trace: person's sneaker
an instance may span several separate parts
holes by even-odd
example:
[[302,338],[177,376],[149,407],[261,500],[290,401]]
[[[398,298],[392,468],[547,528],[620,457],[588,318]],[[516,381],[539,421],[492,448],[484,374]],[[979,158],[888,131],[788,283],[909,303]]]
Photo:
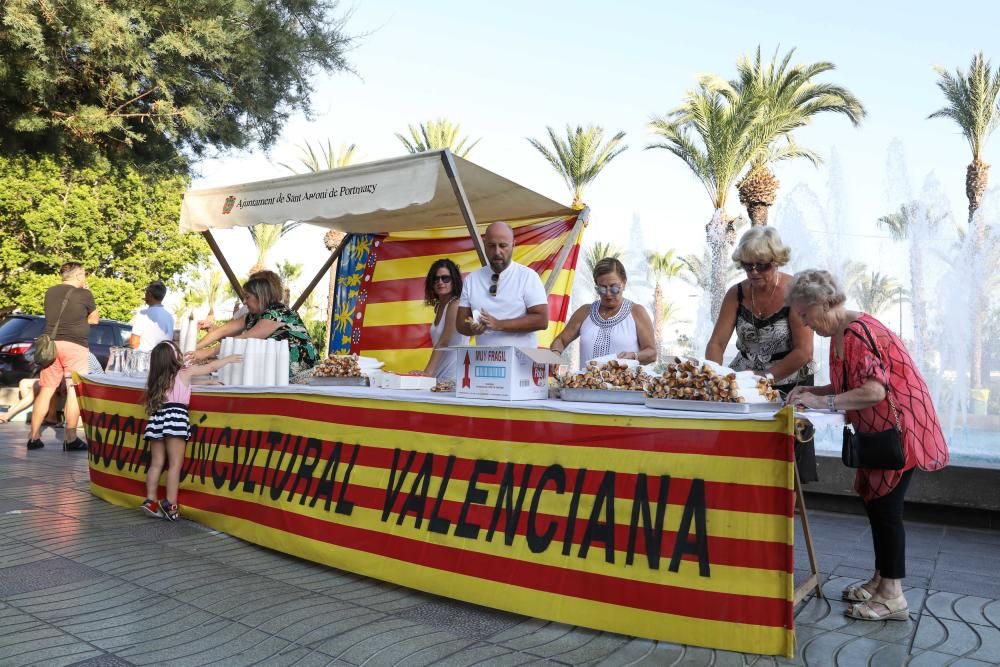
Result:
[[146,498],[140,507],[147,514],[153,517],[159,518],[163,518],[163,514],[157,501]]
[[39,449],[44,447],[44,442],[39,439],[30,439],[27,443],[27,450],[34,450]]
[[159,504],[163,518],[164,518],[170,521],[176,521],[180,518],[178,505],[175,503],[171,503],[166,499],[162,499]]
[[63,451],[87,451],[88,447],[87,443],[83,440],[77,437],[74,441],[70,442],[63,442]]

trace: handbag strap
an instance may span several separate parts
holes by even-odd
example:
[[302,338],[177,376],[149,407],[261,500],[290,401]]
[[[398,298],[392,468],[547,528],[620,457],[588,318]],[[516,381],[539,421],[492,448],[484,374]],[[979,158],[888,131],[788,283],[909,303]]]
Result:
[[[861,326],[867,338],[867,342],[859,333],[849,327],[845,330],[861,340],[864,345],[869,348],[879,361],[887,377],[887,383],[889,378],[889,372],[876,343],[871,333],[866,325],[860,319],[854,321]],[[890,386],[887,384],[886,389],[886,397],[894,416],[896,427],[902,433],[902,429],[898,411],[893,400]],[[846,359],[843,365],[843,386],[847,388]]]
[[69,291],[67,291],[66,295],[63,300],[60,309],[59,314],[55,323],[53,327],[53,331],[51,335],[52,340],[55,340],[58,330],[62,315],[74,288],[72,286]]

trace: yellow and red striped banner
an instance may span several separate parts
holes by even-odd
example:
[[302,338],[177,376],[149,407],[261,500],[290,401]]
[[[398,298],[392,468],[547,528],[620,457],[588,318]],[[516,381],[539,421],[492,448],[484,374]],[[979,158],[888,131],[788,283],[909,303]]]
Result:
[[[384,361],[388,370],[404,372],[425,367],[433,348],[430,331],[434,310],[424,302],[425,277],[432,263],[439,258],[449,258],[457,264],[464,275],[481,267],[467,229],[463,227],[354,237],[345,248],[344,259],[338,266],[336,301],[331,324],[331,350],[336,353],[360,353]],[[578,257],[582,228],[573,234],[577,216],[511,221],[515,236],[514,260],[536,270],[544,283],[548,280],[565,244],[572,245],[549,295],[549,329],[539,334],[539,344],[545,346],[560,332],[569,315],[570,295]]]
[[[298,393],[231,393],[212,391],[193,395],[190,414],[197,431],[186,451],[179,501],[183,515],[251,542],[328,565],[432,593],[522,614],[631,635],[736,651],[792,656],[793,652],[793,419],[787,409],[768,421],[609,416],[512,407],[504,404],[446,405]],[[110,502],[137,508],[143,498],[148,454],[142,435],[145,424],[139,390],[85,379],[79,388],[88,439],[92,493]]]

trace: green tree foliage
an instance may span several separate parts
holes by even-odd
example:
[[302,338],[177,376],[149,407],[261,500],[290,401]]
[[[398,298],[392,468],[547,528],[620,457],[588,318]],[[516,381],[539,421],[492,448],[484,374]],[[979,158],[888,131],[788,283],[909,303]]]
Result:
[[[88,278],[88,287],[93,294],[100,313],[101,318],[118,320],[127,322],[131,320],[134,310],[143,304],[144,285],[138,285],[120,278],[95,276]],[[44,297],[48,288],[61,282],[60,276],[56,274],[45,275],[31,273],[31,280],[24,283],[21,289],[15,296],[15,306],[22,311],[37,314],[44,313]]]
[[[33,297],[42,278],[55,280],[59,267],[67,260],[81,261],[92,276],[91,286],[98,304],[103,305],[105,316],[125,315],[141,303],[142,291],[149,282],[159,279],[173,285],[173,277],[189,265],[207,256],[207,248],[201,236],[180,234],[176,218],[187,180],[182,176],[149,176],[128,165],[114,165],[101,157],[87,166],[72,164],[68,158],[42,157],[37,159],[21,156],[0,158],[0,311],[17,307],[29,312],[40,312],[40,301]],[[122,304],[105,300],[115,294]],[[115,284],[101,279],[116,279]]]
[[0,147],[9,154],[20,150],[58,152],[68,149],[99,152],[129,161],[183,163],[183,154],[201,155],[210,149],[244,148],[253,144],[271,146],[292,110],[310,111],[311,77],[315,70],[334,71],[348,69],[345,53],[353,41],[344,31],[344,17],[337,17],[335,0],[163,0],[137,3],[126,0],[72,0],[56,3],[13,0],[0,4]]

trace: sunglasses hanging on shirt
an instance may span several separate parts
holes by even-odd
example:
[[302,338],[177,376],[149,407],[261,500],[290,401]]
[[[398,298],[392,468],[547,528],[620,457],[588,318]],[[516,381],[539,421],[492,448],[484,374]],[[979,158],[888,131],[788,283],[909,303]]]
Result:
[[499,277],[499,274],[493,274],[491,278],[491,284],[489,288],[489,293],[491,297],[495,297],[497,293],[497,289]]

